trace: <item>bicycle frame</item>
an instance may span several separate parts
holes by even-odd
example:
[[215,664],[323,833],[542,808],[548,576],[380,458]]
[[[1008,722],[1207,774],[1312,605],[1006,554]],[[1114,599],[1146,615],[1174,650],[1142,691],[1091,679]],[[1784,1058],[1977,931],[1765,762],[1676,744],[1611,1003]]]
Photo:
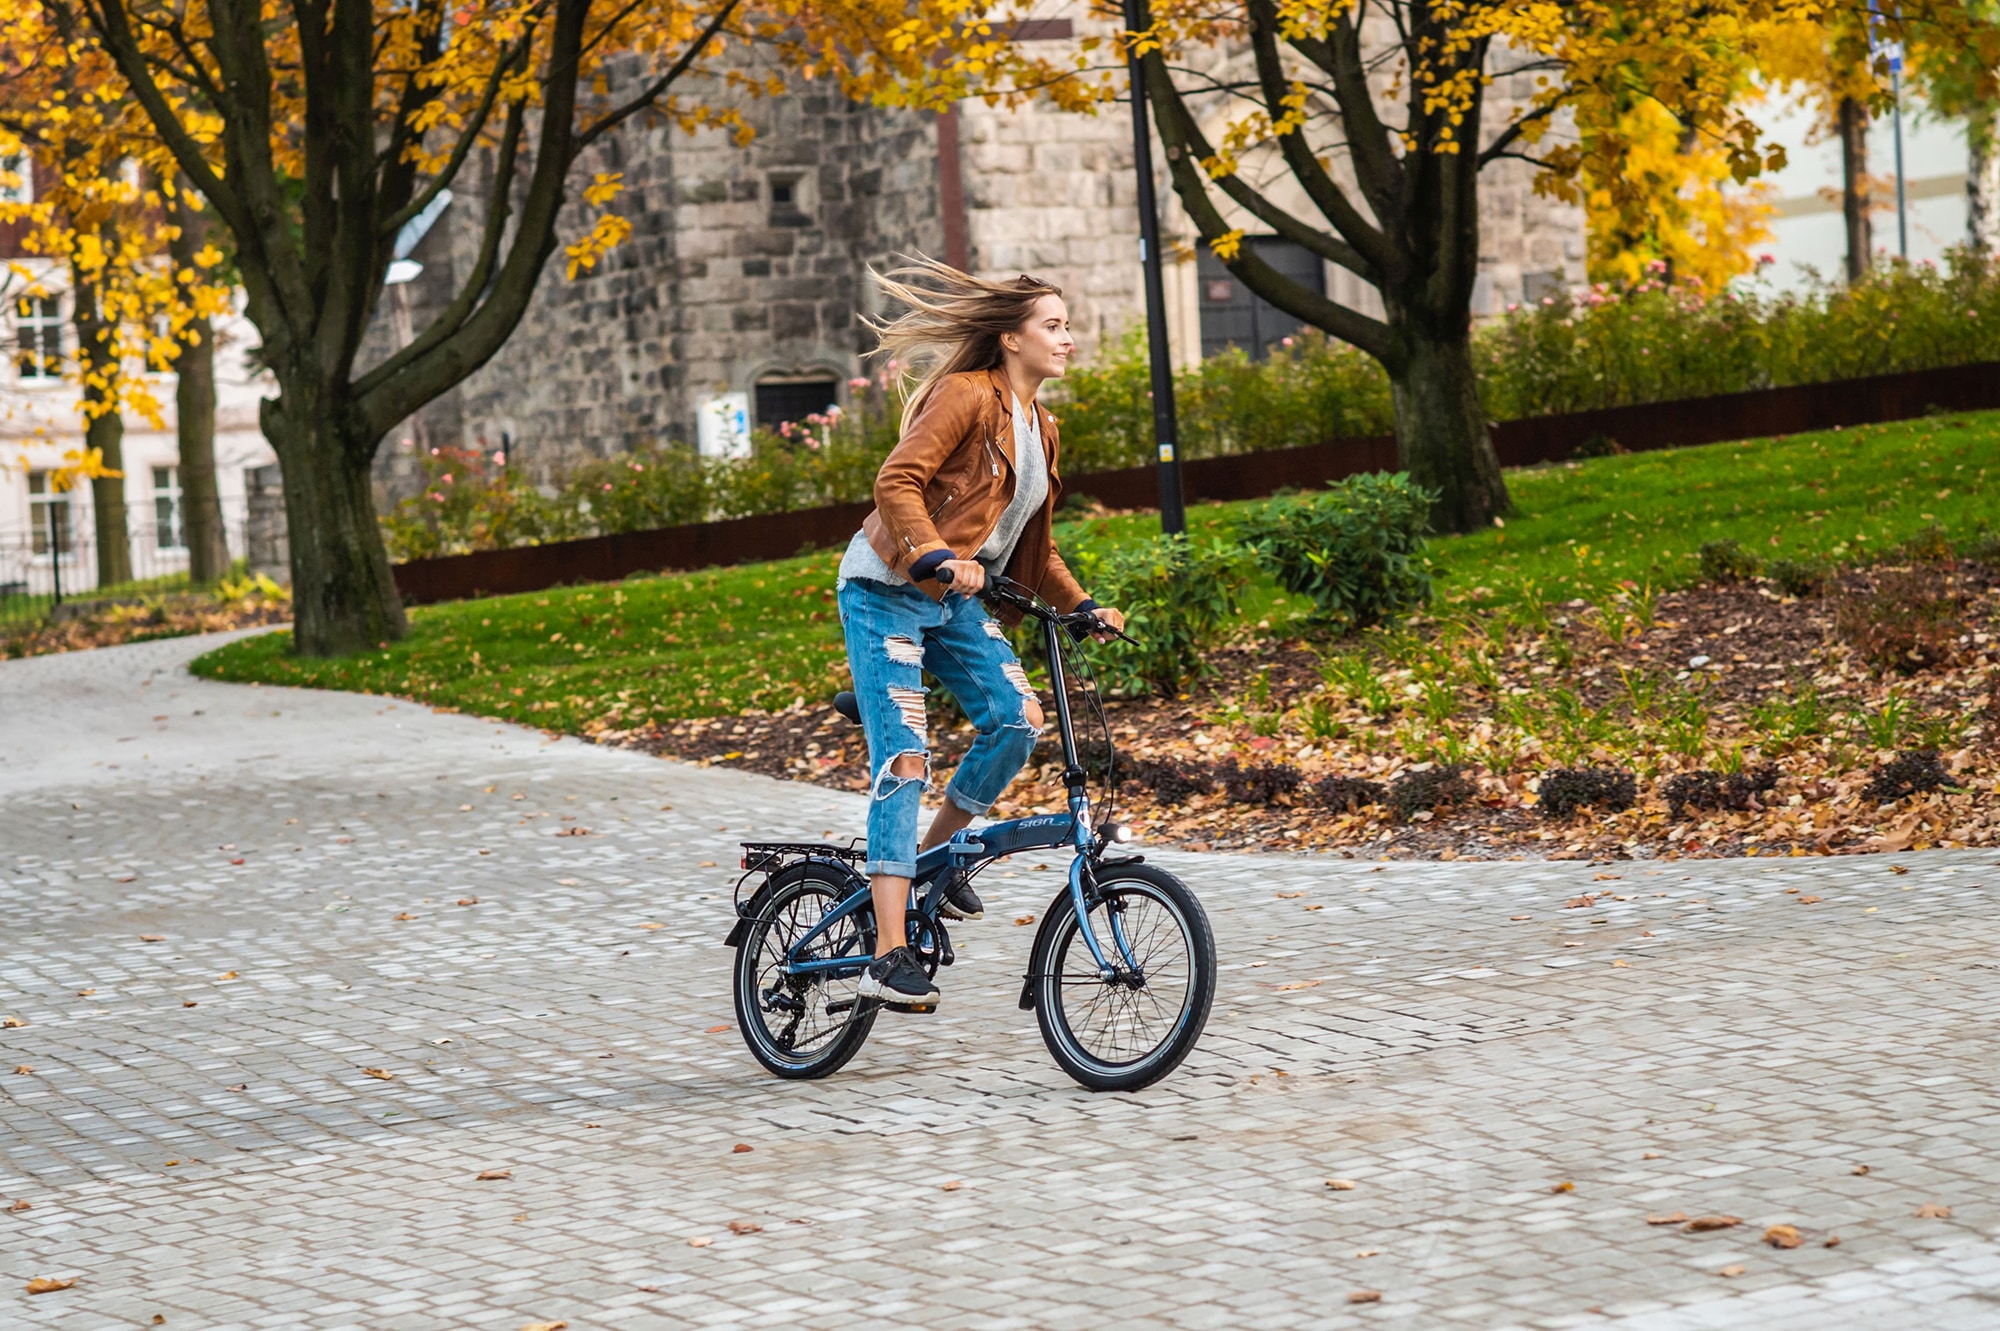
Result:
[[[986,862],[1021,851],[1071,846],[1075,849],[1068,872],[1068,889],[1080,932],[1091,957],[1105,982],[1138,975],[1139,967],[1118,913],[1111,912],[1113,940],[1120,965],[1113,963],[1091,925],[1089,908],[1096,891],[1093,872],[1106,843],[1092,827],[1088,780],[1077,751],[1059,634],[1065,630],[1055,617],[1031,603],[1013,602],[1041,621],[1065,766],[1063,777],[1069,810],[1068,815],[1039,815],[994,823],[978,831],[961,830],[949,841],[919,855],[911,887],[912,908],[939,940],[947,939],[939,913],[950,870],[970,870]],[[782,970],[786,975],[849,979],[859,975],[872,958],[860,955],[813,958],[808,955],[818,940],[871,902],[871,888],[864,882],[832,908],[788,949]]]

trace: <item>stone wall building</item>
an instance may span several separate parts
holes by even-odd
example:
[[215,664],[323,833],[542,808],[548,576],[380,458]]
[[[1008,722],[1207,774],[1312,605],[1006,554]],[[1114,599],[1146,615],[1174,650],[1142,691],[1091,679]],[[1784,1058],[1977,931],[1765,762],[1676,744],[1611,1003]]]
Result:
[[[628,122],[580,170],[623,172],[625,190],[616,204],[634,230],[597,268],[568,279],[557,254],[518,333],[488,365],[406,425],[383,451],[377,473],[389,495],[408,493],[418,449],[445,441],[502,450],[542,480],[573,462],[668,439],[697,443],[702,409],[740,403],[755,423],[775,423],[843,399],[871,341],[862,318],[878,308],[867,270],[919,252],[990,276],[1029,272],[1063,286],[1085,356],[1144,318],[1130,120],[1123,105],[1094,116],[965,102],[942,115],[857,105],[829,87],[808,85],[743,109],[756,137],[745,147],[721,133]],[[1482,175],[1482,311],[1583,279],[1582,213],[1533,194],[1527,165],[1503,161]],[[1169,326],[1177,360],[1185,364],[1229,341],[1268,340],[1288,330],[1196,245],[1158,162],[1168,269]],[[378,336],[407,338],[452,291],[476,249],[479,207],[451,206],[412,254],[424,271],[389,290]],[[1280,256],[1336,296],[1365,307],[1373,296],[1352,277],[1301,252]],[[1070,19],[1032,23],[1027,40],[1074,43]],[[1489,106],[1528,90],[1495,85]],[[588,228],[578,206],[564,234]]]

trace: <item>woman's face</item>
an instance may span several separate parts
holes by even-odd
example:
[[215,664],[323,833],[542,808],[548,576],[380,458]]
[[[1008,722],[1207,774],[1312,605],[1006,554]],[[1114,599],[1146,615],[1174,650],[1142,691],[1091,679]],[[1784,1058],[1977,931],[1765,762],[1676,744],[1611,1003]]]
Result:
[[1061,378],[1065,373],[1068,359],[1075,349],[1075,342],[1069,331],[1069,318],[1065,302],[1058,296],[1051,294],[1038,298],[1029,317],[1018,331],[1002,335],[1002,344],[1010,361],[1014,361],[1029,374],[1040,379]]

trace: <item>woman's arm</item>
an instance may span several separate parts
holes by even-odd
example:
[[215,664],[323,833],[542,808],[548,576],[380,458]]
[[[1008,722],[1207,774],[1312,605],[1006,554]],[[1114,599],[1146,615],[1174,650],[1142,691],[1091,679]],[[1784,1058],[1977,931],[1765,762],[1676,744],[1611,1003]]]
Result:
[[926,501],[927,486],[980,421],[981,396],[953,377],[940,382],[923,401],[918,412],[904,421],[899,441],[881,467],[872,490],[876,506],[896,553],[895,564],[904,568],[934,552],[950,552],[932,523]]

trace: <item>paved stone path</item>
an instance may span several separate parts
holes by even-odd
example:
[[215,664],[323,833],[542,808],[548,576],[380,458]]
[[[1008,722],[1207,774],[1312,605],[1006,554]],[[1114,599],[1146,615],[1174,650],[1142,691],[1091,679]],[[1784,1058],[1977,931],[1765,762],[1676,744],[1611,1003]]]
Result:
[[[1062,1077],[1014,1001],[1032,928],[1057,879],[1028,858],[982,878],[990,918],[966,929],[936,1017],[883,1019],[860,1057],[831,1082],[785,1085],[761,1073],[731,1027],[724,934],[739,836],[858,831],[859,798],[615,752],[385,699],[206,684],[177,671],[199,644],[178,641],[0,665],[0,1009],[27,1024],[0,1031],[0,1326],[441,1328],[761,1326],[1060,1327],[2000,1328],[2000,933],[1991,853],[1701,864],[1376,864],[1340,859],[1159,855],[1209,903],[1223,958],[1221,993],[1204,1043],[1170,1082],[1135,1097],[1089,1096]],[[1739,1227],[1689,1234],[1646,1215],[1741,1216]],[[1791,1251],[1759,1241],[1778,1222],[1802,1231]],[[60,1293],[24,1294],[34,1277],[75,1280]]]

